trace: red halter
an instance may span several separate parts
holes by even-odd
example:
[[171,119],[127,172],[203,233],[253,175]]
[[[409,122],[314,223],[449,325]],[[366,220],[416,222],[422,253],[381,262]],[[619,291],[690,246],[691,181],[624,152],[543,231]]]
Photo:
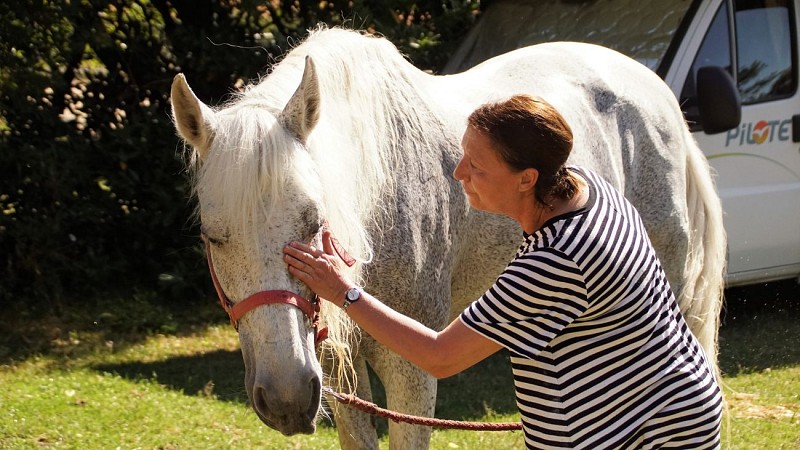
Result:
[[[246,314],[259,306],[273,304],[290,304],[300,309],[311,322],[314,328],[316,346],[328,337],[328,328],[319,328],[320,318],[320,310],[322,299],[316,295],[310,301],[292,292],[284,290],[271,290],[258,292],[237,303],[233,303],[227,296],[221,286],[216,275],[211,254],[209,242],[205,239],[205,251],[213,284],[219,298],[221,306],[228,313],[231,323],[238,332],[238,321]],[[334,249],[341,259],[350,267],[356,262],[336,239],[332,237]]]

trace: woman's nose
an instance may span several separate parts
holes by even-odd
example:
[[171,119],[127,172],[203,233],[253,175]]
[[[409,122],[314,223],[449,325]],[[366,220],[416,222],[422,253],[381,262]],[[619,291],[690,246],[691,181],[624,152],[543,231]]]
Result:
[[464,159],[462,158],[459,162],[455,168],[453,172],[453,178],[459,181],[460,181],[464,178],[463,175],[463,171]]

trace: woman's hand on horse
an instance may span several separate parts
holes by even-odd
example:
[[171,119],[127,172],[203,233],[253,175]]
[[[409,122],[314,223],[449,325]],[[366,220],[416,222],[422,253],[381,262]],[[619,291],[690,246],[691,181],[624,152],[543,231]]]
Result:
[[288,269],[291,274],[303,282],[319,296],[340,306],[344,301],[345,292],[354,285],[342,272],[339,258],[334,251],[332,241],[332,234],[328,231],[324,231],[322,237],[323,249],[319,249],[307,244],[295,241],[288,244],[283,248],[284,260],[288,265]]

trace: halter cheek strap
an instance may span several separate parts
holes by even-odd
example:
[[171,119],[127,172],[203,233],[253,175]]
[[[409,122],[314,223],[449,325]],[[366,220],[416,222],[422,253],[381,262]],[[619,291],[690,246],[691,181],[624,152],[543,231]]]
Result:
[[205,250],[209,269],[214,287],[223,308],[228,314],[232,325],[238,331],[239,320],[250,311],[262,305],[277,304],[288,304],[299,308],[313,325],[315,336],[315,345],[319,345],[328,335],[328,328],[319,328],[321,298],[315,295],[312,302],[287,290],[271,290],[258,292],[235,304],[228,298],[221,286],[216,275],[208,241],[205,241]]
[[[315,336],[315,345],[318,345],[329,336],[327,327],[319,328],[321,304],[322,300],[317,294],[310,301],[292,292],[284,290],[271,290],[258,292],[237,303],[233,303],[226,295],[216,275],[211,254],[209,242],[205,240],[205,250],[207,261],[213,284],[221,305],[228,315],[231,323],[238,332],[239,319],[250,311],[262,305],[279,304],[288,304],[299,308],[313,325]],[[349,268],[356,264],[356,259],[351,256],[335,237],[331,236],[333,247],[336,253]],[[322,227],[328,229],[327,221]]]
[[[347,251],[335,237],[331,235],[331,241],[333,248],[336,253],[348,267],[352,267],[356,263],[356,259],[350,255]],[[327,229],[327,224],[325,226]]]

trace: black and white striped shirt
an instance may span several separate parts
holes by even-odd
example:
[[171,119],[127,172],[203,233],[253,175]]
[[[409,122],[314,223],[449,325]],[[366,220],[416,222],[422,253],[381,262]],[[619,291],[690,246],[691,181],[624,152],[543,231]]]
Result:
[[583,177],[589,185],[590,197],[584,208],[552,219],[526,238],[516,256],[485,294],[462,312],[460,319],[470,328],[510,350],[516,395],[528,448],[587,448],[591,449],[642,448],[719,448],[722,396],[705,355],[686,324],[640,218],[633,206],[600,176],[584,168],[575,167],[570,169]]

